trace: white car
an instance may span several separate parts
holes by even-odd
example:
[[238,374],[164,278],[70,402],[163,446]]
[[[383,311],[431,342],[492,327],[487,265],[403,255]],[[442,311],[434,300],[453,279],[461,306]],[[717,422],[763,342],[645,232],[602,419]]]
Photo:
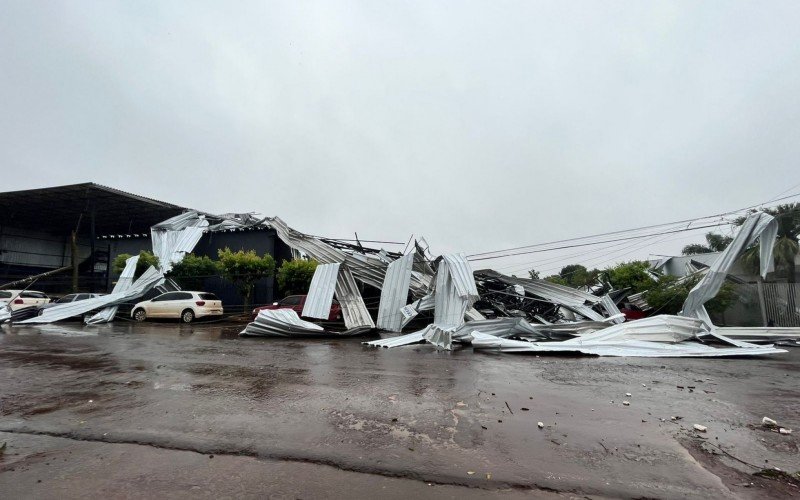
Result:
[[8,305],[12,311],[31,306],[41,306],[50,302],[50,298],[43,292],[27,290],[0,290],[0,307]]
[[224,313],[222,303],[214,293],[192,291],[166,292],[150,300],[137,303],[132,309],[131,317],[139,322],[149,318],[166,318],[179,319],[184,323],[190,323],[197,318],[212,316],[220,316]]

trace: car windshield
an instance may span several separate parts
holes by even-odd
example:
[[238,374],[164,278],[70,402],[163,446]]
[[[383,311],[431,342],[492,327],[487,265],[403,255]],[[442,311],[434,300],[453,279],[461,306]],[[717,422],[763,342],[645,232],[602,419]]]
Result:
[[0,299],[7,298],[11,298],[11,292],[5,291],[0,291]]
[[199,297],[204,300],[219,300],[215,294],[211,293],[201,293],[200,292]]
[[72,302],[75,297],[75,295],[67,295],[57,300],[56,303],[63,303]]

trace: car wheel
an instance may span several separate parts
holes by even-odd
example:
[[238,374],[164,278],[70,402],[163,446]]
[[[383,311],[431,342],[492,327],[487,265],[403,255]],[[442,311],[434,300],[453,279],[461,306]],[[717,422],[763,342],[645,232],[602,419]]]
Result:
[[137,309],[134,313],[134,320],[138,322],[142,322],[146,320],[147,315],[145,310],[143,309]]
[[44,309],[39,309],[37,313],[37,316],[42,316],[44,313]]
[[181,322],[186,323],[190,323],[194,320],[195,316],[194,312],[192,310],[188,309],[184,311],[183,311],[181,315]]

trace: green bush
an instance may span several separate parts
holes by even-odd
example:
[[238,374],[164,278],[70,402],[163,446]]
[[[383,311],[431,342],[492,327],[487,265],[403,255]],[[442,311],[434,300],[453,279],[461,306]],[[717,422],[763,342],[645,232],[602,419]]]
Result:
[[[159,264],[158,258],[150,252],[143,250],[139,254],[139,259],[137,263],[134,277],[137,278],[140,276],[151,266],[158,268]],[[126,262],[131,256],[130,254],[124,253],[116,256],[112,264],[112,269],[118,274],[124,270]]]
[[192,253],[185,256],[182,261],[174,266],[168,274],[168,276],[176,281],[183,289],[190,290],[202,290],[206,278],[217,274],[218,270],[217,262],[206,256],[198,257]]
[[290,261],[284,261],[278,270],[277,277],[278,285],[284,296],[307,293],[316,268],[318,264],[317,261],[310,260],[295,259]]
[[218,252],[219,258],[217,266],[222,277],[234,284],[243,299],[245,312],[249,309],[253,289],[256,282],[261,279],[272,276],[275,270],[275,262],[272,256],[268,254],[259,257],[254,250],[233,252],[228,247]]

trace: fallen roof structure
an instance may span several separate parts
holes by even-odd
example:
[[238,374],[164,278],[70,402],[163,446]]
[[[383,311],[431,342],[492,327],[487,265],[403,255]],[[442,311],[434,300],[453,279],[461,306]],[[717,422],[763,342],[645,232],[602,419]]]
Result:
[[[218,216],[188,211],[151,227],[153,250],[160,260],[160,269],[151,268],[137,280],[133,280],[137,257],[129,259],[119,280],[109,295],[52,307],[21,323],[48,323],[103,308],[86,322],[92,325],[113,320],[117,305],[136,297],[155,286],[168,283],[165,274],[191,251],[205,232],[269,226],[294,251],[318,261],[302,314],[306,318],[328,319],[334,295],[338,299],[347,331],[333,332],[303,319],[291,309],[264,310],[239,333],[243,336],[299,337],[347,337],[375,331],[376,324],[361,294],[361,283],[381,290],[377,312],[377,327],[385,331],[399,332],[422,311],[433,311],[433,320],[420,331],[365,343],[372,346],[391,347],[426,342],[446,351],[462,345],[505,352],[575,352],[602,356],[689,357],[751,356],[786,352],[771,346],[760,346],[742,340],[797,339],[786,329],[749,329],[745,331],[715,328],[702,305],[716,294],[734,260],[758,239],[762,246],[762,274],[771,266],[771,247],[776,231],[775,221],[767,214],[751,214],[730,246],[708,270],[687,298],[681,316],[657,316],[627,323],[610,294],[601,296],[545,281],[507,276],[489,269],[474,272],[464,254],[448,254],[429,261],[426,250],[416,241],[409,252],[396,253],[308,235],[292,229],[278,217],[263,218],[253,214],[229,214]],[[475,307],[480,301],[499,316],[488,320]]]
[[726,357],[757,356],[787,352],[770,346],[762,346],[741,342],[715,335],[710,339],[727,347],[713,347],[701,341],[701,334],[706,333],[702,320],[677,316],[662,315],[616,325],[571,339],[557,342],[535,342],[504,339],[478,332],[473,333],[472,347],[478,349],[494,349],[510,353],[578,353],[601,356],[654,357]]
[[774,268],[773,253],[773,247],[777,235],[778,223],[776,219],[764,212],[755,212],[746,218],[739,231],[731,242],[713,263],[703,277],[689,293],[683,305],[680,315],[691,317],[698,317],[702,314],[700,310],[705,303],[715,297],[724,282],[727,275],[737,259],[743,254],[745,250],[758,240],[760,247],[760,273],[763,278]]
[[83,315],[93,310],[116,305],[126,302],[141,295],[163,280],[163,273],[151,266],[126,290],[80,301],[58,304],[46,309],[42,309],[40,315],[20,322],[18,324],[26,324],[49,323]]
[[248,324],[238,335],[243,336],[282,337],[348,337],[366,334],[370,332],[371,328],[356,328],[341,332],[326,331],[322,326],[301,319],[293,309],[276,309],[274,310],[261,310],[254,321]]

